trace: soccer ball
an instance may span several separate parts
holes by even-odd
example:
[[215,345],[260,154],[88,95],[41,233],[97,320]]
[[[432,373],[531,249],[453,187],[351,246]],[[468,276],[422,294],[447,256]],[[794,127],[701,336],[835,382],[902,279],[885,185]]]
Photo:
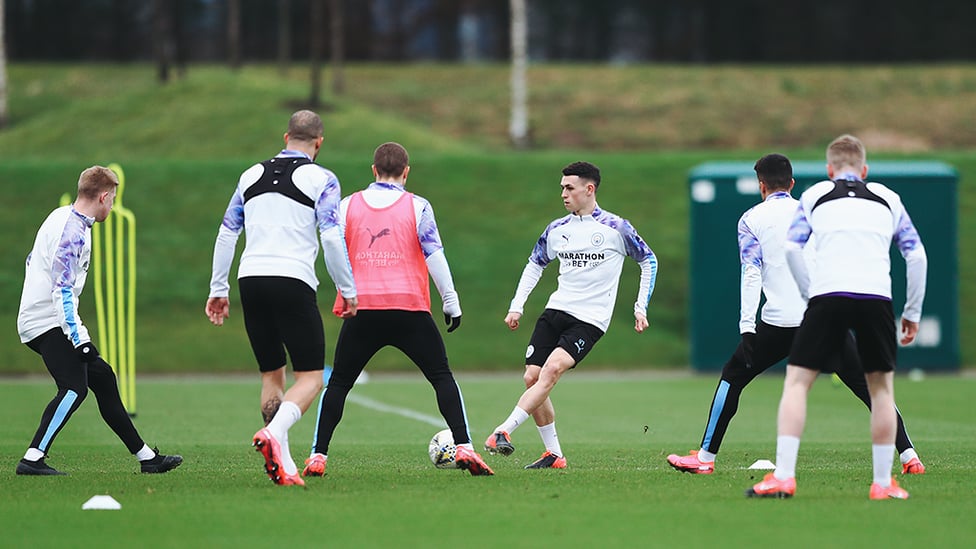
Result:
[[450,429],[444,429],[434,435],[429,444],[429,456],[434,466],[440,469],[452,469],[457,468],[456,459],[456,446]]

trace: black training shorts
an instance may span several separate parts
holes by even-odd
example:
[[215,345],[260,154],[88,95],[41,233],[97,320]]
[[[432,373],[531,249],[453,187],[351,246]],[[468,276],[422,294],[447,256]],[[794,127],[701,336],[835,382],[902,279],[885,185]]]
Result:
[[849,330],[854,332],[857,350],[864,372],[889,372],[895,369],[897,347],[895,322],[891,301],[880,298],[857,298],[842,296],[818,296],[810,299],[801,325],[796,335],[790,353],[789,364],[819,370],[825,370],[831,359],[843,346]]
[[544,366],[546,360],[556,347],[562,348],[572,356],[575,362],[574,366],[580,363],[602,336],[604,332],[594,325],[581,321],[567,313],[552,309],[546,309],[538,319],[526,352],[526,365]]
[[240,298],[246,330],[261,372],[270,372],[286,365],[286,348],[294,371],[307,371],[322,370],[325,362],[325,345],[323,323],[317,304],[315,291],[301,280],[285,277],[258,276],[239,278]]

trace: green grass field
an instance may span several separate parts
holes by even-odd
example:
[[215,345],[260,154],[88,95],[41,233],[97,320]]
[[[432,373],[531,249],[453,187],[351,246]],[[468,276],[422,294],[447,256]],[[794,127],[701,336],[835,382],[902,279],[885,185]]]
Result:
[[[866,498],[871,475],[867,412],[853,396],[822,378],[811,394],[807,428],[800,453],[797,496],[791,500],[745,500],[742,492],[763,474],[746,468],[757,459],[775,459],[775,413],[783,377],[774,373],[759,378],[747,390],[724,443],[715,475],[695,476],[674,472],[665,462],[666,454],[696,449],[716,379],[675,374],[594,374],[571,372],[554,392],[561,441],[570,463],[566,470],[529,471],[522,469],[544,449],[531,423],[514,432],[514,456],[485,456],[497,475],[471,478],[466,472],[434,469],[426,454],[427,441],[440,427],[396,413],[377,411],[375,403],[438,418],[432,392],[417,372],[410,376],[374,375],[372,381],[354,388],[333,442],[326,477],[309,480],[306,489],[274,486],[264,475],[261,458],[248,444],[258,426],[257,379],[173,378],[143,380],[140,384],[141,411],[135,422],[150,444],[185,456],[185,464],[167,475],[137,475],[138,465],[98,417],[94,402],[86,402],[59,437],[48,462],[71,474],[65,477],[17,477],[12,472],[53,389],[48,381],[30,380],[0,384],[6,419],[0,426],[0,486],[5,547],[239,547],[244,546],[417,547],[469,545],[476,547],[775,546],[808,547],[969,547],[976,532],[970,518],[976,509],[974,454],[976,447],[976,410],[970,405],[976,378],[930,376],[920,383],[897,379],[897,400],[928,471],[924,476],[898,478],[912,494],[908,501],[871,502]],[[522,388],[518,371],[504,376],[460,375],[474,441],[478,443],[506,416]],[[309,413],[291,432],[293,455],[303,458],[310,443],[315,413]],[[82,511],[82,503],[95,494],[109,494],[123,505],[120,511]]]

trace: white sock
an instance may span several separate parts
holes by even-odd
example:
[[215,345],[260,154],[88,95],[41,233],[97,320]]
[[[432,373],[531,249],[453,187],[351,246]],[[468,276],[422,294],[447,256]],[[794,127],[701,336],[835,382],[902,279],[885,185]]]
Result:
[[268,424],[267,428],[278,441],[281,449],[282,464],[286,474],[292,475],[297,474],[297,467],[290,453],[290,449],[288,441],[288,431],[301,417],[301,411],[296,403],[289,401],[284,401],[280,406],[272,421]]
[[775,479],[784,480],[795,477],[795,471],[800,441],[799,437],[782,435],[777,437],[776,466],[774,473]]
[[914,448],[909,448],[900,454],[900,462],[903,464],[907,463],[913,459],[918,458],[918,455]]
[[541,426],[536,426],[547,450],[558,457],[563,455],[561,449],[554,422],[547,425]]
[[144,461],[152,459],[156,457],[157,453],[152,449],[145,444],[143,446],[135,455],[139,461]]
[[703,462],[708,463],[714,462],[716,458],[716,454],[709,452],[702,447],[697,454],[699,461]]
[[528,419],[529,415],[527,412],[516,406],[508,418],[503,423],[496,427],[495,432],[502,431],[510,434],[522,423]]
[[894,444],[872,444],[873,466],[873,482],[885,487],[890,486],[892,475],[892,467],[894,459],[895,449]]
[[24,455],[24,459],[28,461],[37,461],[41,459],[45,456],[44,452],[43,452],[36,448],[29,448]]

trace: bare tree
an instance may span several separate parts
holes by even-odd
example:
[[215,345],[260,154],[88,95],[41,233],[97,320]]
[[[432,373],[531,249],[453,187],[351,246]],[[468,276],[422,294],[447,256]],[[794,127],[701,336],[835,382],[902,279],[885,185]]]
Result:
[[153,0],[153,47],[157,68],[157,76],[160,83],[168,83],[170,76],[170,69],[173,61],[174,49],[172,14],[170,0]]
[[510,0],[511,16],[510,22],[511,32],[511,54],[512,58],[511,79],[511,114],[509,130],[512,143],[517,148],[522,149],[530,147],[528,112],[527,55],[527,40],[528,28],[526,4],[526,0]]
[[8,122],[7,92],[6,61],[6,53],[4,31],[4,0],[0,0],[0,128],[6,127]]
[[331,0],[331,31],[330,35],[331,43],[331,63],[333,71],[332,90],[334,95],[340,95],[344,92],[345,86],[345,81],[343,67],[345,55],[344,43],[345,39],[344,30],[345,24],[344,19],[343,0]]
[[290,61],[291,35],[290,0],[278,0],[278,64],[280,74],[286,74]]
[[310,73],[311,87],[309,101],[310,107],[317,107],[321,101],[321,56],[323,41],[322,35],[324,15],[324,2],[327,0],[310,0],[310,50],[309,54],[310,62]]
[[240,0],[228,0],[227,5],[227,38],[228,58],[229,64],[232,69],[239,69],[241,65],[241,17]]

